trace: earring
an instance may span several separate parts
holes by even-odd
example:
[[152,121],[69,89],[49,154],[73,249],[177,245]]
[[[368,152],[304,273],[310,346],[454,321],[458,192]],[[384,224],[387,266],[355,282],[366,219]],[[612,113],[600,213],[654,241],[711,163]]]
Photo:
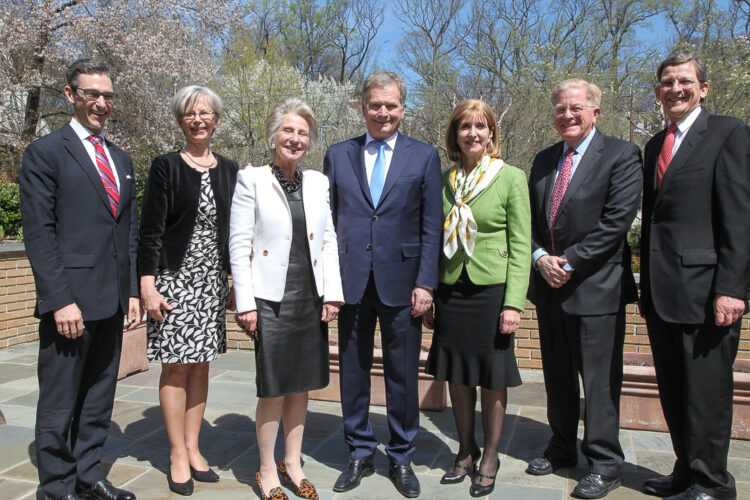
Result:
[[276,145],[275,147],[275,143],[271,143],[270,148],[271,149],[275,149]]

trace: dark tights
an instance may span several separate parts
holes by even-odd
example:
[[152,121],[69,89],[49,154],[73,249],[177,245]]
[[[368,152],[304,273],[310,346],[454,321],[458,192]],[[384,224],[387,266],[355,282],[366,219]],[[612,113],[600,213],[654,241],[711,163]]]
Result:
[[[490,390],[482,387],[481,396],[482,420],[484,435],[484,451],[479,467],[479,473],[490,476],[495,475],[498,459],[498,450],[507,402],[507,390]],[[449,383],[449,389],[454,416],[459,439],[459,450],[456,457],[456,462],[468,468],[472,461],[472,454],[476,456],[479,451],[474,434],[474,416],[477,397],[477,388]],[[493,481],[482,478],[477,484],[488,485]],[[464,471],[455,470],[460,473]]]

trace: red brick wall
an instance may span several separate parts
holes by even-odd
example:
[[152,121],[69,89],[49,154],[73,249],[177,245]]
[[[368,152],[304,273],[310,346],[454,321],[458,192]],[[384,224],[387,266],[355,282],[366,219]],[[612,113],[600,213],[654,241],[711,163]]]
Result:
[[8,245],[9,249],[3,249],[0,253],[0,349],[38,339],[37,328],[38,321],[33,316],[36,298],[34,282],[32,272],[24,251],[22,245]]
[[[0,349],[38,339],[37,330],[37,321],[33,316],[35,301],[35,290],[32,273],[22,245],[0,245]],[[516,334],[516,355],[520,368],[542,368],[535,307],[527,301],[526,310],[523,315],[520,327]],[[638,313],[636,304],[629,304],[626,310],[626,334],[624,352],[650,353],[650,348],[645,323]],[[253,343],[236,324],[234,313],[227,313],[228,339],[228,350],[249,350],[253,348]],[[738,359],[750,360],[750,315],[746,315],[743,319],[741,342],[739,348]],[[337,341],[337,324],[333,321],[329,328],[332,344]],[[432,333],[427,330],[423,336],[423,345],[427,349],[432,337]]]

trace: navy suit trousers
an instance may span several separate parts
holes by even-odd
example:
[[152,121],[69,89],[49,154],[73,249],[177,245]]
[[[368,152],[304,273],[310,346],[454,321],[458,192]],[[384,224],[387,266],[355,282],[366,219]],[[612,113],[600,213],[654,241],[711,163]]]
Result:
[[100,465],[103,446],[108,434],[114,399],[122,342],[123,314],[121,310],[109,319],[84,322],[84,334],[76,339],[70,339],[58,334],[52,313],[42,316],[39,327],[40,347],[38,363],[39,397],[36,424],[36,462],[39,472],[41,490],[48,496],[64,496],[75,491],[76,484],[90,485],[107,477]]
[[341,375],[340,379],[345,437],[353,458],[368,459],[376,452],[377,442],[369,416],[371,382],[370,373],[372,366],[376,319],[380,321],[387,406],[387,421],[391,437],[385,448],[391,462],[397,464],[409,464],[413,455],[419,424],[418,378],[419,358],[421,343],[421,318],[411,318],[411,305],[394,307],[384,305],[378,296],[371,273],[364,296],[358,304],[346,304],[341,309],[338,322]]

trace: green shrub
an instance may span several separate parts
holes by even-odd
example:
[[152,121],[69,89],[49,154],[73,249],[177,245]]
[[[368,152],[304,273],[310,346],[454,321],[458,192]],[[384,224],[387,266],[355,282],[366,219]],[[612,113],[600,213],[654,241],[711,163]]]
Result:
[[0,228],[3,238],[22,239],[22,222],[20,209],[19,190],[18,184],[12,183],[0,182]]

